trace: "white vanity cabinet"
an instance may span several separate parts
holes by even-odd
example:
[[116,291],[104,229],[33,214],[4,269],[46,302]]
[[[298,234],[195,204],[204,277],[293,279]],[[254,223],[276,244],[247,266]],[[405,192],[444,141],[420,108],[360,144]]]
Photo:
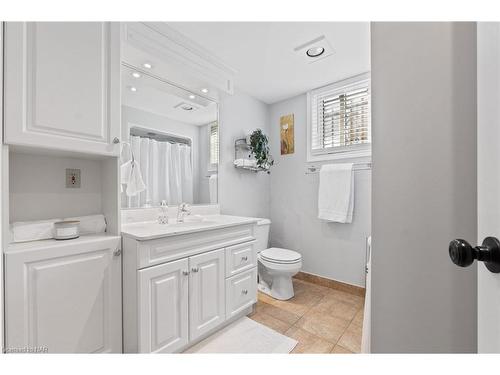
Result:
[[176,233],[150,239],[143,239],[123,231],[123,285],[124,353],[166,353],[181,352],[232,321],[251,312],[253,305],[257,300],[257,269],[255,243],[253,235],[254,225],[247,220],[244,224],[214,229],[208,228],[192,233],[180,234]]
[[[138,271],[138,286],[137,290],[138,296],[138,304],[137,308],[139,325],[138,352],[173,352],[187,345],[189,339],[188,334],[188,279],[189,273],[188,268],[189,264],[187,258],[171,262]],[[125,325],[124,330],[129,330],[129,326]]]
[[83,236],[78,239],[65,241],[50,240],[13,244],[5,251],[5,306],[6,348],[10,350],[28,348],[55,353],[122,353],[121,314],[121,271],[120,236],[93,235]]
[[106,155],[119,155],[120,121],[120,24],[107,22],[5,22],[4,98],[5,134],[5,144]]
[[190,340],[195,340],[221,324],[225,321],[225,289],[224,248],[194,256],[189,258],[190,273],[189,284],[189,306]]

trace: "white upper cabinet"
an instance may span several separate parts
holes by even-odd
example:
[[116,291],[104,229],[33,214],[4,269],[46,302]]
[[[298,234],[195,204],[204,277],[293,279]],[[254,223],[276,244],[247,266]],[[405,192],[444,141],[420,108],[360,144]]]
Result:
[[5,31],[5,142],[9,144],[105,155],[118,155],[120,130],[120,27],[118,23],[100,22],[33,22],[27,23],[7,22]]

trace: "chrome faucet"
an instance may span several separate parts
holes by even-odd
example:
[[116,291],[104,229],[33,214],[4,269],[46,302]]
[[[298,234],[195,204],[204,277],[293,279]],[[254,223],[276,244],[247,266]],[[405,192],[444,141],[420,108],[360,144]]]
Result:
[[177,218],[177,222],[184,222],[184,219],[185,215],[190,215],[191,213],[189,207],[187,203],[181,203],[178,207]]
[[158,223],[161,224],[168,224],[168,206],[166,200],[162,200],[160,206],[160,213],[158,216]]

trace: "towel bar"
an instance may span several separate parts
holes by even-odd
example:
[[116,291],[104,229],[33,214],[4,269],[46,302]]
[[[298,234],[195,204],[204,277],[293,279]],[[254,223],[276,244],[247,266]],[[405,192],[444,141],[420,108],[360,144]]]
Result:
[[[353,169],[354,171],[363,170],[371,170],[371,166],[372,166],[371,162],[369,163],[357,163],[353,165]],[[321,166],[320,166],[310,165],[312,166],[308,166],[306,171],[305,174],[316,174],[320,172]]]

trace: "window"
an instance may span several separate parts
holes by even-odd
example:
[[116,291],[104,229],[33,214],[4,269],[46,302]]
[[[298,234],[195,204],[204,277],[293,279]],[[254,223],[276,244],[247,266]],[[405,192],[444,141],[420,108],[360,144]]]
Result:
[[210,164],[212,168],[216,168],[219,161],[219,131],[218,124],[219,123],[215,122],[209,125],[209,146],[210,160]]
[[370,89],[370,79],[369,72],[322,88],[308,92],[308,161],[314,161],[343,158],[350,158],[370,156],[371,150]]

